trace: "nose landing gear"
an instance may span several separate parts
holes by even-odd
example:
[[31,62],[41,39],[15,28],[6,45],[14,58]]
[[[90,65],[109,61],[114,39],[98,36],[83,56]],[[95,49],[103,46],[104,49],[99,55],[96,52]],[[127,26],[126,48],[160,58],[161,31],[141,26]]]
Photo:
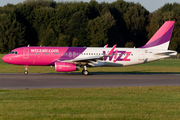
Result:
[[28,75],[28,66],[27,64],[24,72],[25,75]]

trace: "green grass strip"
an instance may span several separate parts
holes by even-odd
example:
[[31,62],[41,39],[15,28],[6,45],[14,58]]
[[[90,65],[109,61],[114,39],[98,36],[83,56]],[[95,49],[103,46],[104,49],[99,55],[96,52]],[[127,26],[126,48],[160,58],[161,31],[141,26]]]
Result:
[[79,88],[57,89],[49,89],[15,90],[0,90],[0,119],[5,120],[15,120],[26,119],[31,120],[38,119],[43,120],[62,119],[72,119],[103,120],[115,119],[120,120],[127,120],[131,119],[136,120],[178,120],[180,117],[180,86],[171,87],[173,86],[163,86],[161,87],[129,87],[107,88]]

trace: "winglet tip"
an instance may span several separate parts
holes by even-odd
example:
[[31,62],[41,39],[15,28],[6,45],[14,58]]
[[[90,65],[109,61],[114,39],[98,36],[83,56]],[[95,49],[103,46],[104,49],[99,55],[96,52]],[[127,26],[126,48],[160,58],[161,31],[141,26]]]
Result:
[[108,55],[111,55],[116,47],[117,45],[116,43],[111,50]]

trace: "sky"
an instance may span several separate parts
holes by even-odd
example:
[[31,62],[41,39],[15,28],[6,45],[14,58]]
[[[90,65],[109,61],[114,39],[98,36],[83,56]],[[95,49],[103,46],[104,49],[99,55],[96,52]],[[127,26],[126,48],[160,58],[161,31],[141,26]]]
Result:
[[[153,12],[156,10],[157,10],[163,6],[165,5],[163,4],[169,3],[173,3],[175,2],[180,3],[180,0],[123,0],[129,2],[140,3],[143,7],[147,9],[148,11]],[[14,4],[23,3],[24,0],[0,0],[0,6],[3,7],[3,6],[8,4],[9,3]],[[118,0],[95,0],[100,3],[102,2],[106,2],[111,3],[116,1]],[[61,1],[65,1],[63,2],[68,1],[75,1],[73,0],[53,0],[58,2]],[[74,0],[77,1],[89,2],[91,0]]]

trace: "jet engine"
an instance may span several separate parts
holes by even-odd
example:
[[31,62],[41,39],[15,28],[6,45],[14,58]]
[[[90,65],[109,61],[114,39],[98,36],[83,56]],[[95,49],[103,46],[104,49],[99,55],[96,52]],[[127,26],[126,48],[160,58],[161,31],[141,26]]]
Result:
[[81,68],[80,67],[73,63],[63,62],[56,62],[55,65],[55,70],[58,72],[66,72],[77,71]]

